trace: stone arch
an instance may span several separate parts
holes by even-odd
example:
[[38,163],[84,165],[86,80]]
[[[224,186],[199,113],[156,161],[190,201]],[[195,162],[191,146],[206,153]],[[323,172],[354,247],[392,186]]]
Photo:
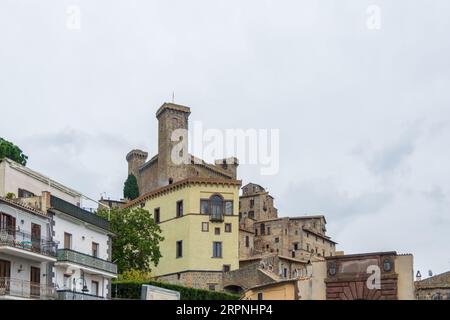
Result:
[[234,284],[230,285],[228,285],[223,288],[225,292],[233,294],[242,294],[244,292],[244,288],[238,285]]

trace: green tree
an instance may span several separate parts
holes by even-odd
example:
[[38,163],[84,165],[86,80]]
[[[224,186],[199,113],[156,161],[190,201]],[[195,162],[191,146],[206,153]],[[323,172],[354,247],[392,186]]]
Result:
[[124,184],[124,190],[123,188],[124,197],[133,200],[139,197],[139,190],[136,177],[132,174],[129,174],[128,178],[127,179]]
[[127,271],[138,270],[143,273],[150,273],[152,265],[158,265],[161,254],[158,244],[165,239],[161,235],[161,229],[155,222],[151,214],[147,210],[140,208],[128,209],[121,209],[115,208],[109,212],[104,210],[100,211],[99,214],[104,217],[110,216],[110,221],[111,231],[117,235],[113,240],[112,249],[112,259],[118,266],[119,273],[123,273]]
[[22,151],[19,147],[12,143],[2,138],[0,138],[0,159],[5,158],[5,157],[25,166],[27,162],[28,158]]

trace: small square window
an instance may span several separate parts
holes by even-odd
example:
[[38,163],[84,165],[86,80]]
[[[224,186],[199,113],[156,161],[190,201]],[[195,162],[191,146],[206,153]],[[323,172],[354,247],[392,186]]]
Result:
[[230,223],[226,223],[225,226],[225,232],[229,233],[232,232],[232,224]]
[[216,284],[208,284],[208,290],[213,291],[217,290],[216,289]]
[[220,235],[220,229],[221,228],[217,227],[215,229],[215,235]]
[[223,265],[223,272],[229,272],[231,268],[231,266],[229,265]]
[[209,223],[207,222],[202,222],[202,232],[208,232],[209,230]]

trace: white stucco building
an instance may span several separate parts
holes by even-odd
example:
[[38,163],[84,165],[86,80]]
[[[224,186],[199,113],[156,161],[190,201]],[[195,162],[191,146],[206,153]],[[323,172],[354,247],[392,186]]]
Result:
[[0,196],[0,299],[55,299],[55,290],[53,282],[53,265],[56,261],[56,244],[51,240],[50,227],[50,219],[45,211],[37,210],[29,206],[4,198]]
[[[54,249],[52,259],[45,261],[47,262],[45,275],[46,284],[53,288],[53,297],[60,299],[108,299],[111,294],[111,280],[116,277],[117,267],[111,260],[112,234],[109,227],[109,222],[94,213],[81,209],[80,205],[82,194],[34,171],[8,159],[2,159],[0,163],[0,198],[11,206],[21,206],[41,213],[42,219],[41,227],[42,237],[48,237],[48,241],[54,243]],[[11,218],[4,218],[8,221],[7,228],[14,229],[17,235],[18,223],[12,224]],[[10,265],[6,262],[4,266],[0,263],[0,275],[11,275],[11,271],[1,271]],[[20,220],[24,220],[24,227],[32,228],[25,218]],[[9,200],[4,197],[14,195],[14,200]],[[14,212],[14,210],[5,208],[6,212]],[[49,298],[40,295],[38,298]],[[0,296],[1,292],[1,278],[0,280]],[[35,233],[38,227],[34,227]],[[31,229],[27,231],[31,234]]]

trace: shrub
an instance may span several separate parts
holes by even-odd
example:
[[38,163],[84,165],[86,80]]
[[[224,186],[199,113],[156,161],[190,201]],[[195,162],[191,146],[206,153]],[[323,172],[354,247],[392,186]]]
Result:
[[141,289],[142,285],[146,284],[180,292],[180,299],[183,300],[239,300],[240,296],[226,293],[191,288],[155,281],[117,281],[112,283],[112,297],[120,299],[141,299]]

